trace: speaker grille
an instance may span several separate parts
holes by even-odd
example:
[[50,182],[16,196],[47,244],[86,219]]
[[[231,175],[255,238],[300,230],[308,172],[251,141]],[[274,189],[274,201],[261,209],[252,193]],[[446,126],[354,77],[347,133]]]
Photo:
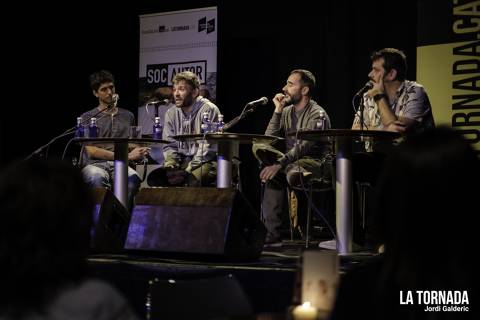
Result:
[[204,254],[237,258],[257,258],[260,254],[263,247],[266,231],[258,216],[240,192],[235,189],[201,188],[150,188],[141,190],[136,198],[136,204],[134,208],[124,249],[186,254]]

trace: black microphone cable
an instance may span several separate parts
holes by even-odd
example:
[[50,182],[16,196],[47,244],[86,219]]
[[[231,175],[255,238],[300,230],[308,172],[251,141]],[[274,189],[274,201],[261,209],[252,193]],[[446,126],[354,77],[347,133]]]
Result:
[[[38,148],[27,156],[24,160],[28,160],[34,156],[35,155],[39,153],[44,149],[47,148],[45,158],[48,158],[48,149],[51,144],[57,140],[61,138],[70,134],[74,133],[77,127],[77,125],[74,126],[68,129],[61,134],[57,136],[56,136],[52,139],[46,144]],[[101,110],[100,110],[92,116],[84,120],[79,124],[83,125],[91,119],[96,117],[101,113],[102,113],[106,110],[111,109],[109,108]],[[100,119],[107,115],[105,112],[99,119]]]
[[[369,131],[368,126],[363,116],[364,115],[359,112],[362,112],[363,114],[363,110],[361,110],[365,108],[360,107],[364,104],[364,100],[363,95],[360,95],[360,97],[358,94],[354,95],[351,101],[355,117],[356,117],[358,113],[359,119],[359,121],[363,122],[363,125],[361,125],[361,128],[365,127]],[[360,98],[360,102],[358,108],[355,107],[355,100],[358,95]]]

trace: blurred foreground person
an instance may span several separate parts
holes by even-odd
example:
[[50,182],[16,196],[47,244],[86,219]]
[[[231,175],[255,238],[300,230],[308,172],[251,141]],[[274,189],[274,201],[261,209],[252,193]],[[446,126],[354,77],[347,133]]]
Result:
[[440,128],[409,137],[387,160],[378,183],[377,216],[380,236],[385,245],[385,252],[369,261],[364,265],[350,271],[342,278],[337,300],[331,319],[350,319],[350,310],[355,310],[356,318],[367,319],[478,319],[477,302],[478,293],[473,286],[478,282],[478,271],[472,259],[477,247],[475,236],[477,229],[478,197],[480,193],[480,162],[472,148],[460,135],[447,128]]
[[0,275],[0,319],[137,319],[124,297],[106,282],[87,278],[87,254],[89,249],[92,220],[93,200],[90,191],[85,183],[79,170],[61,162],[52,162],[38,161],[17,163],[5,169],[0,175],[0,217],[2,228],[0,235],[0,264],[2,268]]

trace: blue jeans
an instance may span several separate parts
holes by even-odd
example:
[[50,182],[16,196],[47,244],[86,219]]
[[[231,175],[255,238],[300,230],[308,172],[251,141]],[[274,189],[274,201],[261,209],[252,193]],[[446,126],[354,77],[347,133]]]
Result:
[[[86,166],[82,169],[82,173],[85,181],[92,187],[103,187],[107,188],[111,190],[112,188],[114,172],[114,161],[106,161],[92,164]],[[128,208],[130,211],[133,206],[134,197],[140,188],[141,180],[136,171],[128,166]]]

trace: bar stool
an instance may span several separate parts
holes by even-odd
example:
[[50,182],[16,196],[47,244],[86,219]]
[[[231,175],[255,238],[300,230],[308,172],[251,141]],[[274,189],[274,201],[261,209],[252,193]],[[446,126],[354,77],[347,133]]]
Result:
[[[333,186],[331,182],[327,183],[322,179],[313,178],[309,179],[306,185],[308,192],[307,215],[306,219],[305,234],[299,228],[299,232],[303,239],[305,237],[305,248],[309,248],[310,238],[310,226],[312,217],[311,217],[313,202],[313,197],[314,193],[320,193],[325,194],[330,191],[333,191]],[[294,232],[296,227],[298,227],[298,199],[294,191],[305,191],[302,187],[292,186],[288,186],[288,197],[290,230],[291,240],[294,241]]]

